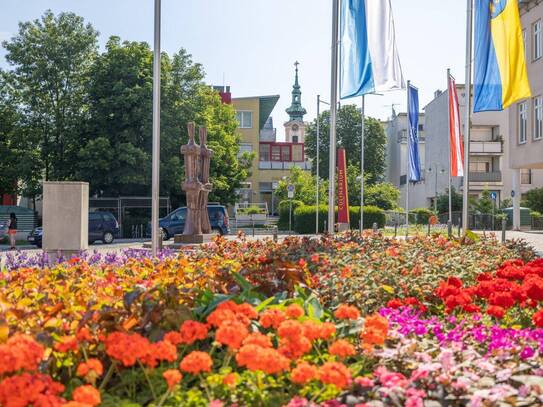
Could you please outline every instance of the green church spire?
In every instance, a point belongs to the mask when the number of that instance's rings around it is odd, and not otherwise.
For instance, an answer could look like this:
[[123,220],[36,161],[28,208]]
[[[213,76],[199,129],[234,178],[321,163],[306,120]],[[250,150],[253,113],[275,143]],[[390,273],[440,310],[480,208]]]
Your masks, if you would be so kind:
[[301,92],[299,83],[298,78],[298,68],[299,62],[296,61],[294,65],[295,65],[295,82],[293,87],[292,96],[292,103],[290,107],[285,110],[290,115],[290,121],[303,121],[303,116],[307,113],[306,109],[302,107],[301,102]]

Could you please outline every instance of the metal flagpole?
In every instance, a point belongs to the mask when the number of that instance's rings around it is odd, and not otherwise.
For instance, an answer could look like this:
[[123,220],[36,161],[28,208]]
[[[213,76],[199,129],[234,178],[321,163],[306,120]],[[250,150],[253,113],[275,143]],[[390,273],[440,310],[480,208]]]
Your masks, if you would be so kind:
[[472,67],[472,52],[473,30],[473,0],[467,0],[467,22],[466,45],[466,68],[465,95],[466,102],[465,104],[466,112],[465,121],[464,150],[464,181],[463,196],[462,219],[463,234],[465,237],[468,227],[468,211],[469,183],[469,162],[470,140],[471,99]]
[[152,137],[152,217],[151,221],[152,231],[152,255],[156,257],[161,236],[159,232],[159,180],[160,158],[160,94],[161,72],[161,40],[160,36],[161,28],[161,0],[155,0],[154,7],[154,48],[153,71],[153,114]]
[[449,225],[452,221],[452,193],[451,189],[452,185],[451,168],[451,130],[450,123],[451,107],[450,102],[451,98],[450,89],[450,69],[447,69],[447,86],[449,90],[448,95],[448,104],[449,118],[448,122],[449,152],[449,157],[448,180],[448,203],[449,217],[448,216]]
[[407,163],[406,196],[406,238],[408,237],[409,229],[409,193],[410,171],[410,158],[411,154],[410,143],[411,136],[410,133],[411,129],[410,124],[410,116],[409,111],[410,101],[409,92],[410,82],[408,79],[407,84],[407,122],[408,126],[407,133]]
[[365,97],[366,96],[362,95],[361,116],[361,140],[360,163],[360,175],[361,179],[360,184],[361,189],[360,198],[360,232],[362,235],[363,229],[363,216],[364,194],[364,160],[365,138]]
[[316,149],[316,234],[319,234],[319,188],[320,184],[319,171],[319,160],[320,138],[320,95],[317,95],[317,126],[316,133],[317,131]]
[[338,71],[338,27],[339,5],[339,0],[333,0],[332,27],[332,39],[331,62],[331,89],[330,112],[330,144],[329,167],[329,186],[328,209],[328,233],[333,234],[335,230],[335,185],[336,163],[336,129],[337,107],[337,101],[338,97],[337,93]]

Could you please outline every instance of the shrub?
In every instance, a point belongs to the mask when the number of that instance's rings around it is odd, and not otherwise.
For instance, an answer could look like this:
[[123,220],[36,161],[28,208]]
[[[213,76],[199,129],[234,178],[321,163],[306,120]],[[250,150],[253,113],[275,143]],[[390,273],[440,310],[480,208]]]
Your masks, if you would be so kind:
[[543,212],[543,188],[536,188],[529,190],[526,194],[525,198],[524,205],[534,211]]
[[[279,214],[278,229],[283,230],[288,230],[289,226],[289,218],[290,200],[284,200],[279,203]],[[294,225],[294,214],[296,209],[300,206],[304,205],[302,201],[296,200],[292,200],[292,221]]]
[[[294,229],[297,233],[306,234],[315,232],[316,210],[316,206],[299,206],[294,213]],[[379,228],[384,227],[386,219],[384,211],[382,209],[372,206],[364,206],[364,228],[368,229],[372,227],[376,222]],[[349,213],[351,229],[359,229],[360,221],[360,207],[350,207]],[[320,232],[324,231],[324,224],[327,219],[328,207],[323,205],[319,207],[319,230]],[[337,207],[336,209],[336,219],[337,217]]]
[[416,208],[411,210],[410,209],[409,219],[410,223],[412,223],[422,225],[427,225],[431,216],[435,214],[430,210],[426,208]]

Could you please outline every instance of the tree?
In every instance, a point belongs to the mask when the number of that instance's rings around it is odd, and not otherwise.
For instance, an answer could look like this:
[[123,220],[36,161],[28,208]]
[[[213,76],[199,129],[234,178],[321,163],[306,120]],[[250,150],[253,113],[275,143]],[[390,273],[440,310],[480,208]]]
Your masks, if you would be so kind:
[[[367,183],[373,184],[383,179],[386,166],[386,136],[380,121],[366,116],[365,123],[365,136],[364,167]],[[337,145],[346,149],[347,164],[360,167],[361,111],[354,105],[344,105],[338,110],[337,123]],[[325,111],[308,126],[306,138],[306,153],[316,164],[316,125],[318,119],[320,124],[319,157],[320,174],[322,178],[328,179],[329,169],[328,165],[329,155],[329,125],[330,111]],[[317,165],[313,165],[314,172]]]
[[485,188],[482,192],[480,197],[474,202],[474,208],[476,213],[483,214],[492,214],[494,209],[494,202],[491,197],[489,190]]
[[[300,201],[307,205],[316,205],[316,177],[312,176],[309,172],[303,170],[298,167],[292,167],[289,175],[286,179],[279,181],[275,194],[278,202],[288,199],[288,195],[287,186],[290,184],[294,185],[295,189],[294,200]],[[328,182],[321,179],[319,193],[321,198],[319,203],[324,204],[327,202],[327,194]]]
[[30,22],[19,23],[18,35],[2,44],[7,51],[6,59],[13,67],[12,73],[13,87],[17,94],[17,101],[24,116],[23,122],[27,133],[39,138],[39,152],[46,180],[58,180],[73,179],[75,161],[80,145],[80,127],[87,119],[85,86],[89,78],[89,72],[97,53],[97,33],[90,24],[84,24],[83,18],[71,13],[62,13],[56,16],[49,10],[41,18]]
[[[370,184],[368,181],[369,176],[365,175],[364,192],[364,206],[376,206],[384,210],[392,210],[397,208],[400,196],[400,190],[390,183],[382,183]],[[360,169],[352,164],[348,166],[347,171],[348,193],[350,206],[360,206]]]
[[543,213],[543,188],[536,188],[529,190],[526,194],[523,204],[525,206],[536,212]]
[[[448,213],[449,209],[449,199],[448,188],[444,194],[439,194],[437,200],[437,209],[439,214]],[[451,204],[453,212],[462,211],[463,200],[462,195],[463,194],[457,193],[453,186],[451,189]]]

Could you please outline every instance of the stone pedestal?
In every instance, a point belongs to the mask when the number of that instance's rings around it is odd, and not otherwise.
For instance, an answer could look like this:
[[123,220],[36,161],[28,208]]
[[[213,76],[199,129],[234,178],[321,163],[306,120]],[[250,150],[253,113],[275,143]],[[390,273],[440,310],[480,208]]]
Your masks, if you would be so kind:
[[216,234],[200,234],[190,235],[178,234],[174,236],[174,243],[179,244],[197,244],[208,243],[212,241]]
[[43,239],[42,248],[53,257],[60,255],[68,257],[88,248],[88,224],[89,202],[89,185],[85,182],[43,182]]

